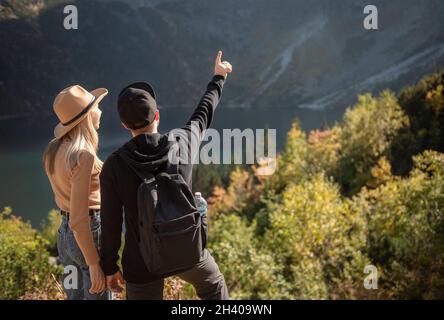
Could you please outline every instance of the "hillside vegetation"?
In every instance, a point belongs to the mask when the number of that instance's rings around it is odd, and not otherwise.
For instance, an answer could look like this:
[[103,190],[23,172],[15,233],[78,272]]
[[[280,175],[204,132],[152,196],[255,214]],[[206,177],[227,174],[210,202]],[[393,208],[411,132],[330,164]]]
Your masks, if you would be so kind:
[[[398,95],[386,90],[376,97],[368,94],[360,96],[357,104],[347,110],[341,123],[322,131],[303,132],[296,120],[289,133],[285,149],[279,156],[277,173],[269,177],[256,176],[257,167],[235,167],[228,176],[228,180],[217,176],[215,167],[199,167],[196,173],[201,190],[214,190],[209,198],[210,248],[226,278],[232,297],[236,299],[444,299],[444,71],[426,77],[416,85],[403,89]],[[7,211],[0,216],[0,298],[17,298],[43,291],[49,298],[48,290],[56,290],[55,286],[48,287],[48,277],[53,272],[47,260],[57,224],[54,212],[41,235]],[[195,298],[192,288],[175,279],[169,279],[166,298]],[[379,274],[378,289],[369,291],[363,287],[366,265],[375,265]]]
[[[252,299],[355,299],[359,298],[402,299],[444,299],[444,146],[444,73],[440,72],[427,77],[415,86],[403,89],[398,96],[386,90],[377,97],[362,95],[355,106],[347,110],[341,123],[323,131],[302,132],[297,120],[289,133],[285,149],[278,159],[278,171],[270,178],[254,176],[254,170],[238,168],[231,173],[231,181],[227,188],[216,188],[210,201],[211,248],[227,279],[233,297]],[[363,285],[366,265],[377,266],[379,277],[378,290],[366,290]]]

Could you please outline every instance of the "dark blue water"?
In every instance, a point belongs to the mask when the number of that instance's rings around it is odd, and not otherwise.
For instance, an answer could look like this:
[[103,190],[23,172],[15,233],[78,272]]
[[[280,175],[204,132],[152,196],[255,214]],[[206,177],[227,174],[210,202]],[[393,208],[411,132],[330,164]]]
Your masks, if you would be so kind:
[[[44,147],[36,149],[32,148],[27,148],[23,150],[16,150],[8,152],[2,151],[0,161],[1,172],[0,193],[0,203],[1,209],[6,206],[11,206],[14,214],[22,217],[31,222],[33,226],[38,227],[51,209],[56,208],[55,203],[49,182],[43,169],[42,158],[41,158]],[[100,151],[100,156],[103,160],[114,148],[105,148]]]
[[[27,130],[22,129],[23,122],[0,121],[0,208],[11,205],[14,213],[31,222],[33,226],[38,227],[51,209],[56,207],[48,180],[43,170],[41,157],[54,125],[54,119],[45,121],[30,119],[31,123],[26,126]],[[277,130],[277,146],[280,150],[284,145],[287,133],[293,120],[298,117],[304,130],[308,130],[321,127],[326,123],[331,123],[341,116],[341,112],[319,112],[289,108],[281,108],[269,109],[228,109],[218,110],[212,126],[217,130],[238,128],[242,129],[249,128],[256,129],[273,128]],[[117,120],[105,117],[102,120],[102,127],[100,133],[100,156],[103,160],[116,148],[130,138],[129,134],[116,124]],[[170,109],[162,111],[161,122],[161,130],[167,130],[184,125],[190,114],[190,110],[181,108],[176,110]],[[13,138],[9,135],[14,132]]]

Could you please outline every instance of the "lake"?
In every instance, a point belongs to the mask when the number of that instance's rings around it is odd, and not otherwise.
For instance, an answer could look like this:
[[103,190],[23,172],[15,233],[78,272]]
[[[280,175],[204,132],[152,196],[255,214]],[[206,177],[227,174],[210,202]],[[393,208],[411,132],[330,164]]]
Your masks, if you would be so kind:
[[[11,206],[15,214],[32,223],[33,227],[38,227],[51,209],[56,207],[50,185],[43,170],[41,157],[55,123],[53,118],[43,121],[43,125],[47,126],[42,135],[42,122],[32,119],[32,125],[28,125],[26,130],[11,137],[10,132],[17,132],[22,124],[19,120],[6,120],[0,121],[0,149],[0,208]],[[320,127],[327,123],[332,123],[341,117],[342,111],[338,110],[333,112],[303,110],[296,108],[289,108],[242,109],[228,108],[223,110],[218,110],[212,127],[218,130],[239,128],[241,129],[250,128],[254,129],[273,128],[277,129],[277,144],[278,150],[284,146],[286,135],[294,118],[298,117],[304,130],[309,130]],[[103,160],[115,149],[131,137],[128,133],[115,125],[116,120],[109,117],[103,117],[100,132],[100,156]],[[183,125],[191,113],[191,109],[179,108],[162,110],[161,125],[160,132]]]
[[[1,173],[0,194],[0,207],[11,206],[14,214],[23,217],[23,219],[30,221],[34,227],[39,227],[42,221],[50,210],[56,207],[50,184],[43,169],[42,160],[43,145],[41,149],[16,150],[9,152],[2,152],[0,160]],[[113,150],[102,149],[100,153],[102,159]]]

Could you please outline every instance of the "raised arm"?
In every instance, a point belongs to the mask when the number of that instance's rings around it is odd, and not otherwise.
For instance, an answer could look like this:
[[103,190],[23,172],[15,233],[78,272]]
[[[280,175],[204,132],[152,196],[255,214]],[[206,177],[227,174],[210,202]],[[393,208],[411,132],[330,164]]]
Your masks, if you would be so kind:
[[[221,98],[223,86],[228,74],[232,72],[232,67],[230,63],[226,61],[222,61],[222,51],[219,51],[216,58],[214,69],[214,74],[212,79],[207,86],[206,91],[189,119],[185,126],[178,130],[171,130],[169,138],[172,141],[179,141],[179,152],[175,151],[175,157],[179,156],[180,172],[187,183],[192,186],[192,167],[198,153],[200,144],[204,136],[205,131],[209,128],[212,122],[214,112]],[[175,160],[177,164],[177,157]]]
[[222,61],[222,51],[219,51],[216,58],[214,69],[214,74],[212,79],[208,85],[205,93],[199,102],[192,115],[183,129],[190,130],[193,123],[197,124],[199,127],[199,131],[202,132],[210,127],[213,117],[214,112],[221,98],[223,86],[228,74],[232,72],[232,67],[230,63],[226,61]]

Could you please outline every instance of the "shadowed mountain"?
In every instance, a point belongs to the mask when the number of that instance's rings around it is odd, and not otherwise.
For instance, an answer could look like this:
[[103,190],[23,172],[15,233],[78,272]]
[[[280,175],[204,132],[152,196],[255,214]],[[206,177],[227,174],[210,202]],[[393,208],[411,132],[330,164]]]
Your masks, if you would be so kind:
[[[376,92],[383,88],[397,89],[418,80],[421,76],[442,66],[444,62],[444,25],[442,21],[444,2],[437,0],[419,2],[411,0],[373,1],[379,10],[379,31],[367,31],[363,27],[365,1],[359,0],[329,1],[325,0],[249,0],[203,1],[199,0],[75,1],[79,12],[79,29],[67,31],[63,27],[63,1],[25,0],[21,1],[3,0],[0,4],[0,41],[2,48],[0,59],[0,128],[20,134],[23,126],[41,132],[41,116],[55,124],[51,106],[55,94],[68,85],[79,83],[90,89],[103,85],[111,90],[110,98],[104,101],[103,106],[112,110],[103,114],[116,123],[115,98],[120,89],[129,82],[143,80],[151,82],[158,92],[159,101],[164,107],[176,110],[185,107],[184,114],[196,103],[210,75],[216,49],[222,49],[234,67],[222,104],[224,108],[247,109],[253,108],[259,112],[249,113],[255,127],[263,127],[273,123],[259,117],[269,113],[284,113],[286,118],[312,113],[307,128],[320,125],[324,120],[331,121],[338,119],[345,107],[354,102],[357,93],[365,91]],[[180,112],[169,117],[169,127],[179,123],[184,115]],[[283,131],[287,130],[289,123],[282,123]],[[225,116],[221,121],[229,121],[231,117]],[[271,108],[263,113],[264,108]]]

